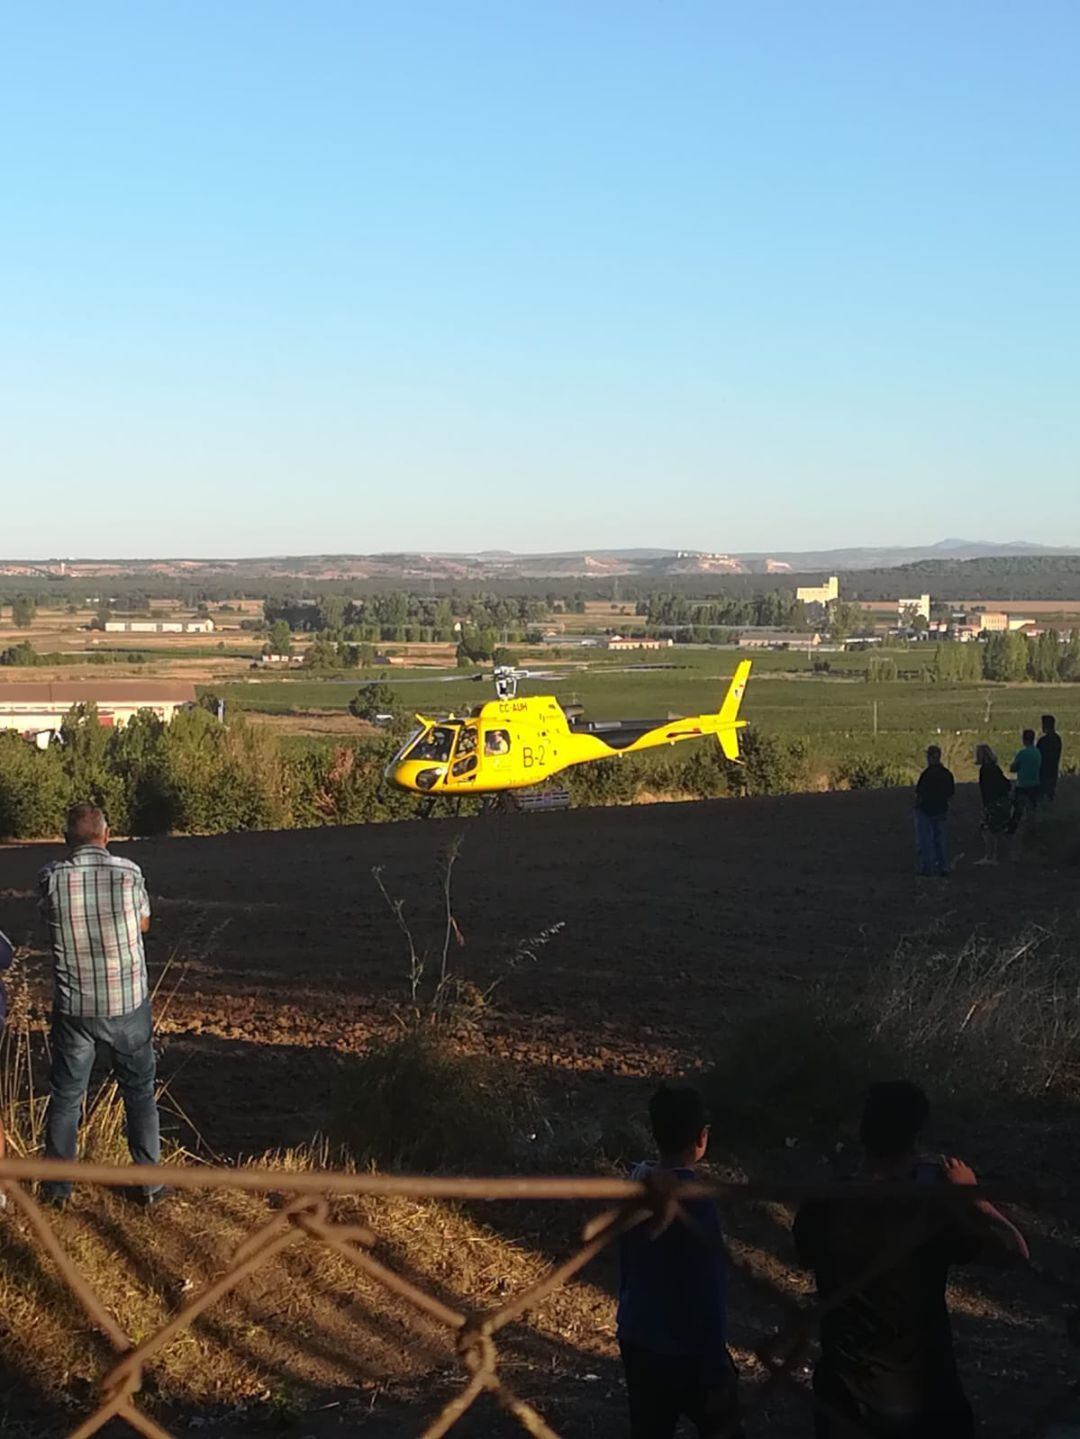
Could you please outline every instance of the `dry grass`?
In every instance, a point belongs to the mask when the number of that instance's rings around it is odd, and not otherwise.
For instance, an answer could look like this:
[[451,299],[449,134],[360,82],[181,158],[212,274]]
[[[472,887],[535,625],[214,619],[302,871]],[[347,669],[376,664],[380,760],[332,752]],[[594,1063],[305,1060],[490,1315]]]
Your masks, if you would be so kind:
[[[428,1407],[460,1373],[451,1334],[409,1308],[342,1258],[298,1233],[294,1244],[176,1338],[148,1368],[143,1402],[162,1413],[216,1410],[247,1413],[251,1422],[288,1420],[328,1393],[347,1391],[374,1405],[382,1395],[397,1400],[422,1394]],[[69,1207],[49,1217],[64,1248],[132,1340],[138,1343],[163,1325],[186,1301],[228,1268],[237,1248],[289,1194],[289,1174],[330,1167],[355,1168],[348,1155],[319,1139],[302,1148],[260,1155],[255,1162],[281,1172],[280,1194],[263,1196],[229,1190],[175,1196],[161,1210],[140,1211],[112,1190],[78,1187]],[[5,1412],[6,1432],[50,1433],[48,1415],[86,1408],[109,1361],[108,1346],[87,1324],[17,1210],[10,1209],[0,1223],[0,1392],[15,1381],[16,1412]],[[376,1257],[428,1290],[474,1311],[492,1307],[535,1280],[549,1264],[543,1253],[461,1208],[435,1201],[344,1199],[333,1201],[334,1220],[366,1223],[379,1235]],[[379,1050],[368,1061],[374,1084],[359,1086],[358,1100],[378,1107],[391,1149],[412,1135],[400,1157],[416,1158],[416,1143],[431,1142],[445,1158],[447,1143],[480,1156],[491,1139],[491,1115],[505,1111],[505,1094],[493,1090],[490,1066],[452,1055],[437,1028],[410,1032],[389,1059]],[[506,1367],[551,1368],[561,1347],[579,1363],[581,1353],[613,1353],[613,1309],[608,1296],[580,1282],[546,1300],[506,1341]],[[45,1036],[29,1019],[26,984],[17,967],[11,983],[12,1020],[0,1045],[0,1098],[12,1153],[29,1157],[43,1152],[45,1095],[40,1084]],[[111,1079],[91,1096],[82,1133],[84,1157],[106,1163],[126,1163],[122,1102]],[[357,1111],[357,1150],[379,1148]],[[164,1162],[199,1163],[197,1157],[174,1146]]]
[[975,934],[957,951],[924,943],[902,945],[872,988],[867,1000],[875,1037],[887,1048],[903,1054],[910,1074],[931,1077],[935,1087],[963,1098],[977,1099],[995,1093],[1021,1098],[1048,1094],[1072,1097],[1080,1086],[1080,982],[1073,954],[1065,952],[1053,930],[1030,924],[1009,943],[997,944]]
[[[146,1391],[149,1401],[175,1409],[251,1408],[252,1418],[277,1417],[338,1389],[404,1397],[432,1381],[458,1373],[451,1334],[412,1310],[330,1250],[300,1238],[271,1265],[244,1282],[191,1330],[184,1330],[150,1366]],[[112,1193],[88,1190],[52,1221],[64,1247],[132,1339],[138,1342],[166,1322],[180,1305],[225,1270],[236,1247],[271,1213],[265,1198],[228,1191],[171,1199],[166,1215],[136,1211]],[[482,1311],[534,1281],[548,1265],[544,1256],[452,1206],[432,1201],[341,1199],[333,1205],[334,1220],[367,1223],[379,1236],[376,1257],[434,1293]],[[106,1347],[87,1326],[38,1253],[22,1217],[12,1214],[0,1232],[0,1353],[16,1354],[37,1393],[60,1406],[85,1401],[106,1365]],[[576,1354],[612,1354],[613,1310],[606,1294],[580,1282],[544,1301],[507,1343],[508,1368],[539,1363],[537,1344],[567,1346]],[[324,1165],[330,1155],[318,1143],[307,1149],[262,1156],[258,1162],[280,1168],[282,1192],[287,1193],[289,1173]]]
[[1003,1113],[1033,1098],[1072,1100],[1080,1093],[1080,983],[1070,946],[1051,930],[1029,925],[1009,943],[995,943],[976,933],[958,948],[923,939],[903,943],[885,963],[872,970],[863,987],[808,986],[795,997],[772,1002],[744,1019],[706,1080],[718,1138],[750,1153],[777,1143],[811,1140],[828,1148],[839,1138],[853,1141],[862,1094],[871,1080],[904,1076],[923,1083],[937,1105],[975,1113],[992,1097]]

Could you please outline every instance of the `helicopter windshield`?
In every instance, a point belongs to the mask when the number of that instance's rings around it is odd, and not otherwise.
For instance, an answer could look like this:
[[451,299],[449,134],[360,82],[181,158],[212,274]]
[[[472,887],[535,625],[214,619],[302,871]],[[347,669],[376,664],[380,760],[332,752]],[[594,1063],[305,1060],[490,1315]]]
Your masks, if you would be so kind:
[[424,731],[404,756],[410,760],[429,761],[443,764],[449,760],[455,737],[456,727],[448,725],[435,725]]
[[419,726],[413,728],[394,756],[391,763],[394,764],[401,762],[417,740],[425,731]]

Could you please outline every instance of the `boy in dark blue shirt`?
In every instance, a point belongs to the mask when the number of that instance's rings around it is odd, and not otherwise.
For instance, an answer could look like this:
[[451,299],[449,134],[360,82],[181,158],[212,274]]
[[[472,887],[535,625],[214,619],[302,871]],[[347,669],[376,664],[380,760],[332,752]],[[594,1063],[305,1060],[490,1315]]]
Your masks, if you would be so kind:
[[[725,1433],[737,1415],[737,1375],[726,1345],[726,1265],[718,1243],[711,1246],[706,1236],[722,1237],[716,1202],[703,1198],[683,1201],[683,1206],[703,1235],[677,1219],[656,1235],[647,1219],[620,1240],[620,1279],[617,1329],[628,1389],[632,1439],[671,1439],[681,1415],[691,1419],[702,1439]],[[703,1157],[709,1138],[704,1104],[695,1089],[660,1087],[649,1102],[650,1121],[660,1156],[659,1165],[639,1163],[631,1177],[641,1180],[660,1170],[673,1181],[697,1179],[694,1165]]]

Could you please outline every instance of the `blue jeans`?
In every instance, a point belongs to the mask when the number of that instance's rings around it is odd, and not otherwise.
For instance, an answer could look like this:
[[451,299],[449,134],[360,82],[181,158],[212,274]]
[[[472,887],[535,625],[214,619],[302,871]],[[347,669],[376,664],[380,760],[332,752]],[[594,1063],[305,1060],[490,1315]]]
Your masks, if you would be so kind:
[[[153,1047],[150,1003],[148,999],[134,1011],[120,1017],[77,1017],[54,1012],[51,1031],[52,1063],[50,1078],[50,1098],[46,1118],[46,1157],[74,1160],[83,1103],[99,1045],[108,1052],[124,1106],[129,1150],[134,1164],[157,1164],[160,1159],[159,1117],[155,1095],[156,1061]],[[58,1181],[45,1186],[45,1191],[53,1198],[65,1198],[71,1193],[71,1183]],[[160,1186],[146,1186],[143,1193],[154,1194]]]
[[930,816],[917,809],[915,815],[915,829],[920,868],[920,872],[925,875],[943,875],[949,873],[947,854],[947,815]]

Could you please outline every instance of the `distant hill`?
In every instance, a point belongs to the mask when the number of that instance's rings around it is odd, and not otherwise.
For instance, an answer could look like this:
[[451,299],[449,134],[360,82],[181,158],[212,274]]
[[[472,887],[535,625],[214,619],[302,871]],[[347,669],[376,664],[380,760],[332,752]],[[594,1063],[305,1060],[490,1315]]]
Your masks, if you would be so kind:
[[787,563],[793,571],[828,570],[832,572],[871,569],[886,569],[933,560],[968,560],[1020,556],[1048,556],[1080,553],[1080,546],[1054,548],[1023,541],[993,542],[949,538],[927,546],[905,547],[863,547],[801,552],[775,551],[737,555],[751,569],[764,568],[769,560]]
[[1024,541],[995,542],[948,538],[926,546],[841,548],[810,551],[733,552],[652,548],[598,549],[529,554],[490,550],[472,553],[432,552],[334,553],[214,559],[190,557],[120,559],[0,560],[0,579],[81,580],[127,577],[159,580],[173,578],[192,584],[230,577],[234,582],[295,579],[304,582],[436,582],[441,580],[465,583],[589,579],[624,576],[656,581],[703,581],[740,576],[790,580],[800,576],[884,572],[924,564],[953,565],[981,560],[1032,561],[1080,554],[1080,547],[1053,548]]

